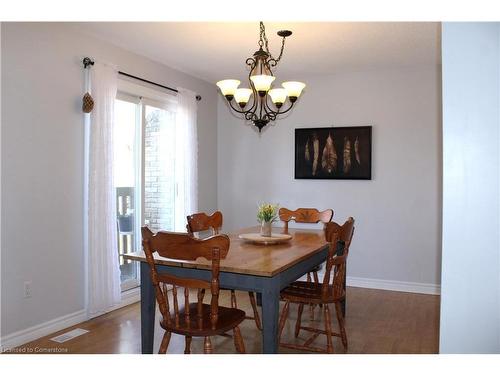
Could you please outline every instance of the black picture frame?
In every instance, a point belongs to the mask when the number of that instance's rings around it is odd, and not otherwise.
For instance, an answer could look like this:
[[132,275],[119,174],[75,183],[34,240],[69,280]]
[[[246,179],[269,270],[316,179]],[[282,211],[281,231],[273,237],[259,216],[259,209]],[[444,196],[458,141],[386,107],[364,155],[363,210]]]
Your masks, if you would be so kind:
[[[295,179],[335,179],[372,180],[372,126],[355,126],[351,127],[295,128]],[[348,162],[344,163],[344,158],[349,154]],[[313,164],[316,157],[316,166]]]

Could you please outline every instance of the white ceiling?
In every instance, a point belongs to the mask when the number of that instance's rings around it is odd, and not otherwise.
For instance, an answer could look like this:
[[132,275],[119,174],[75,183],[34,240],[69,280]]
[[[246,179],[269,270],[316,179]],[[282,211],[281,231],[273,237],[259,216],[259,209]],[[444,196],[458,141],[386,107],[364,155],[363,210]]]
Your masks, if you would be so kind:
[[[302,23],[265,23],[271,54],[278,56],[282,39],[276,35],[277,30],[288,29],[293,31],[293,35],[287,38],[284,55],[276,71],[282,79],[300,79],[306,75],[329,75],[344,71],[400,67],[406,67],[425,64],[440,64],[440,23],[418,22],[306,22]],[[258,50],[259,22],[245,23],[190,22],[90,22],[74,24],[79,30],[105,40],[111,43],[192,75],[214,83],[220,79],[229,78],[243,79],[246,73],[245,60]]]

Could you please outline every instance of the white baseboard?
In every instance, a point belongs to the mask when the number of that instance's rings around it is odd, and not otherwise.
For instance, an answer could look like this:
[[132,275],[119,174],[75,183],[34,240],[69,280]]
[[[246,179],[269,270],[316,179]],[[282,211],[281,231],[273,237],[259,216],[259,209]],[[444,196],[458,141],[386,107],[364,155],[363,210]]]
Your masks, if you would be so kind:
[[[354,277],[349,277],[348,275],[346,282],[347,286],[364,288],[406,292],[423,294],[440,295],[441,289],[440,285],[423,283],[409,282],[391,280],[377,279]],[[320,271],[318,274],[319,280],[323,281],[324,271]],[[306,280],[305,275],[300,280]]]
[[106,311],[91,315],[89,315],[88,320],[93,319],[97,317],[108,313],[126,306],[137,302],[140,301],[140,288],[138,287],[133,289],[132,289],[122,292],[121,297],[121,302],[114,306],[106,310]]
[[2,337],[0,351],[5,351],[47,335],[80,323],[87,320],[87,314],[84,309],[46,322],[45,322],[23,330],[15,332],[4,337]]
[[432,284],[399,281],[353,277],[347,277],[347,286],[374,289],[406,292],[436,295],[440,295],[441,288],[440,285]]
[[140,287],[138,287],[133,289],[122,292],[122,300],[118,308],[124,307],[133,303],[140,301]]
[[[85,309],[79,311],[54,319],[20,331],[18,331],[1,338],[0,343],[0,353],[7,350],[24,344],[67,328],[78,324],[98,316],[89,317]],[[139,301],[140,299],[140,288],[135,288],[122,293],[122,298],[121,302],[101,315]]]

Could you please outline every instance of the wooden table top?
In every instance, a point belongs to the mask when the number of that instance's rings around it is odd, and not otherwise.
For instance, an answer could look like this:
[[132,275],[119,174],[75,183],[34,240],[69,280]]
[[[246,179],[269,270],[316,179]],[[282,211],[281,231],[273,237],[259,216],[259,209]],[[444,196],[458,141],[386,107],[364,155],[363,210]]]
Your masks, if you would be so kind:
[[[230,248],[226,259],[220,261],[220,270],[223,272],[229,272],[261,276],[271,277],[296,264],[310,256],[322,250],[328,243],[326,242],[323,230],[294,229],[290,228],[289,232],[293,237],[289,242],[281,244],[269,245],[259,245],[247,242],[237,237],[242,233],[251,233],[260,231],[260,227],[250,227],[228,235],[230,238]],[[195,261],[182,261],[161,257],[155,252],[156,264],[189,268],[204,269],[211,269],[211,263],[204,258],[200,258]],[[126,259],[146,262],[144,251],[139,251],[122,256]],[[273,232],[281,234],[282,228],[273,228]]]

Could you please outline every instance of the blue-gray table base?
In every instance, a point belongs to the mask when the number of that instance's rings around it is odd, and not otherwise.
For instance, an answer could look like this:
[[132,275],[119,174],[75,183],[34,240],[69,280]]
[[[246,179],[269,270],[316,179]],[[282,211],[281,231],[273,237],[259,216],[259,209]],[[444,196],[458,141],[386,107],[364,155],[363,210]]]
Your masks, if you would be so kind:
[[[226,272],[220,272],[220,288],[257,292],[262,304],[263,341],[262,352],[270,354],[278,352],[278,340],[277,336],[278,328],[279,310],[280,290],[299,278],[313,267],[320,264],[326,260],[328,248],[326,245],[322,250],[293,266],[271,277],[259,276]],[[141,345],[143,354],[153,353],[155,317],[156,304],[154,291],[151,280],[149,265],[145,262],[141,262]],[[162,265],[157,265],[158,271],[181,277],[210,280],[211,270],[205,270]]]

